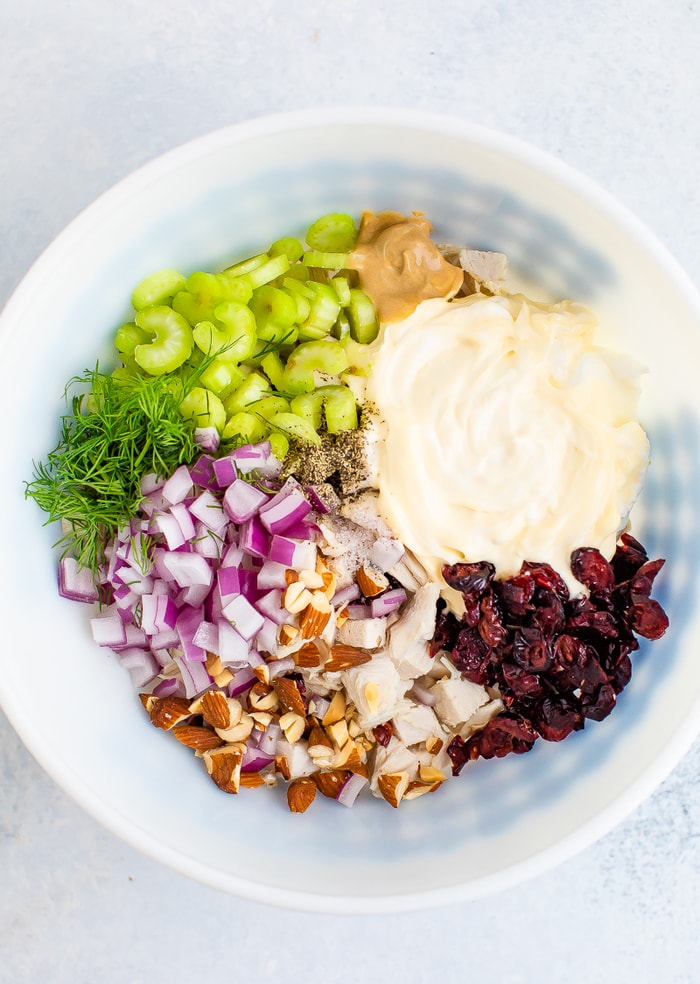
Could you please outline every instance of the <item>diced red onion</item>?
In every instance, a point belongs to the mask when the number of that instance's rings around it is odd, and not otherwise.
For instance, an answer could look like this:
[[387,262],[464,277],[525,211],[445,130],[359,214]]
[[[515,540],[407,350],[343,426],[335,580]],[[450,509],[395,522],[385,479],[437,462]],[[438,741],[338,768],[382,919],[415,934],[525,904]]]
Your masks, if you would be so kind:
[[118,614],[111,615],[101,615],[90,620],[92,635],[95,642],[99,645],[116,649],[126,645],[126,628],[124,622]]
[[186,465],[180,465],[167,480],[163,486],[161,491],[164,499],[171,505],[182,502],[191,493],[193,484],[189,470]]
[[182,531],[183,537],[186,542],[192,540],[195,534],[195,527],[193,518],[184,502],[173,504],[169,510],[171,515],[175,517]]
[[[278,643],[278,627],[276,623],[270,619],[265,618],[263,625],[256,635],[255,642],[256,649],[260,653],[272,653],[276,651]],[[252,654],[256,650],[251,650]]]
[[243,595],[237,595],[223,606],[223,615],[236,629],[236,630],[246,641],[250,641],[263,626],[265,619]]
[[239,548],[237,544],[231,544],[226,547],[222,557],[221,564],[222,568],[231,566],[236,567],[240,566],[244,558],[243,551]]
[[253,485],[237,477],[228,487],[224,496],[223,503],[224,509],[231,520],[238,524],[242,524],[253,517],[268,500],[267,494]]
[[141,491],[144,496],[147,496],[161,489],[163,485],[163,479],[153,472],[150,472],[143,475],[140,480],[139,485]]
[[347,605],[347,609],[348,618],[352,620],[369,619],[372,617],[371,610],[369,605],[359,603],[353,604],[355,603]]
[[258,680],[251,667],[247,665],[232,670],[232,678],[227,687],[229,696],[234,697],[250,689]]
[[296,480],[288,479],[280,490],[270,499],[263,504],[259,511],[260,521],[270,533],[282,533],[290,527],[298,523],[311,512],[312,507],[301,488]]
[[313,694],[310,700],[310,704],[313,703],[313,709],[314,716],[321,720],[329,709],[330,707],[330,700],[323,695]]
[[243,567],[239,569],[240,592],[250,603],[255,603],[260,594],[257,587],[257,572],[251,569]]
[[194,636],[200,623],[203,619],[203,609],[185,605],[179,613],[175,627],[179,636],[184,655],[187,661],[206,662],[206,650],[194,644]]
[[352,807],[357,796],[368,783],[367,779],[357,773],[351,773],[341,786],[335,797],[338,803],[347,807]]
[[295,570],[309,569],[314,571],[316,562],[316,547],[314,543],[294,540],[278,535],[273,535],[270,542],[268,558]]
[[241,764],[241,772],[252,772],[259,771],[270,765],[274,762],[274,755],[263,752],[249,741],[242,757]]
[[402,588],[390,589],[371,599],[370,604],[371,617],[376,618],[389,614],[399,609],[402,604],[407,600],[407,592]]
[[213,577],[212,569],[205,558],[196,553],[189,553],[170,551],[163,554],[159,559],[160,563],[172,576],[181,587],[187,587],[191,585],[211,585]]
[[183,545],[187,541],[176,518],[172,514],[160,512],[153,515],[153,524],[154,530],[162,534],[164,537],[169,550],[174,550]]
[[240,666],[245,666],[249,664],[250,656],[250,642],[243,637],[224,617],[217,621],[219,651],[218,655],[223,665]]
[[97,602],[99,595],[91,570],[86,567],[81,567],[73,557],[65,556],[59,561],[58,574],[59,595],[64,598],[88,603]]
[[273,659],[268,661],[267,665],[270,679],[274,679],[294,670],[295,668],[295,664],[293,656],[288,656],[278,659]]
[[221,535],[225,532],[229,519],[222,503],[210,490],[206,489],[194,500],[189,509],[191,516],[198,520],[208,528]]
[[393,538],[387,537],[380,537],[375,540],[370,549],[368,558],[371,564],[383,572],[390,570],[405,555],[405,550],[401,542]]
[[187,605],[197,607],[203,605],[209,594],[210,590],[210,586],[206,584],[194,584],[184,587],[175,597],[175,603],[178,608]]
[[182,681],[176,677],[170,677],[160,681],[153,689],[152,693],[157,697],[176,696],[184,696],[184,687]]
[[262,525],[256,515],[241,524],[239,532],[239,547],[247,554],[264,559],[268,557],[270,549],[270,538],[268,533]]
[[202,648],[209,653],[219,655],[219,633],[218,626],[203,619],[199,624],[193,636],[193,644]]
[[213,491],[218,488],[214,472],[213,465],[216,459],[209,454],[203,453],[189,469],[193,484],[197,487]]
[[205,451],[209,451],[216,452],[219,446],[220,440],[219,432],[216,427],[211,426],[209,427],[201,427],[195,428],[194,437],[195,442]]
[[241,593],[241,585],[240,568],[231,566],[233,567],[220,567],[216,574],[217,582],[222,600],[229,596]]
[[240,472],[246,474],[253,470],[265,465],[269,460],[271,456],[271,446],[269,441],[265,441],[255,444],[248,444],[240,447],[233,451],[231,456],[234,460]]
[[177,617],[176,607],[171,597],[163,595],[148,594],[141,597],[141,626],[147,634],[152,636],[164,631],[173,629],[176,623]]
[[278,625],[284,624],[289,619],[289,613],[282,607],[282,590],[278,588],[274,588],[259,597],[255,602],[255,606],[260,613]]
[[286,573],[287,569],[284,565],[270,560],[265,560],[257,575],[257,587],[262,590],[277,588],[283,589],[287,586]]
[[[169,629],[165,629],[152,635],[150,639],[151,648],[154,652],[160,650],[167,650],[180,645],[180,639],[178,633],[173,627]],[[172,657],[169,657],[168,662],[172,660]]]
[[260,751],[274,756],[278,740],[281,736],[281,728],[279,724],[276,720],[272,720],[265,730],[260,735],[257,741],[257,745]]
[[215,479],[219,488],[227,488],[238,479],[238,474],[234,458],[230,455],[213,460],[213,468]]
[[158,675],[160,668],[154,656],[147,650],[136,647],[125,649],[119,653],[119,663],[130,672],[132,680],[134,686],[139,689],[147,685]]
[[332,599],[332,604],[336,607],[345,605],[358,599],[361,595],[361,591],[358,584],[354,582],[353,583],[336,591]]
[[322,491],[318,486],[310,485],[305,487],[305,492],[314,509],[319,513],[326,514],[335,510],[340,505],[340,499],[330,485],[325,485]]
[[224,544],[220,534],[200,523],[195,524],[195,537],[192,542],[192,546],[194,551],[204,557],[214,561],[220,560]]
[[183,656],[176,656],[175,660],[180,670],[185,691],[186,698],[192,698],[207,689],[211,685],[212,680],[207,671],[204,663],[189,660]]

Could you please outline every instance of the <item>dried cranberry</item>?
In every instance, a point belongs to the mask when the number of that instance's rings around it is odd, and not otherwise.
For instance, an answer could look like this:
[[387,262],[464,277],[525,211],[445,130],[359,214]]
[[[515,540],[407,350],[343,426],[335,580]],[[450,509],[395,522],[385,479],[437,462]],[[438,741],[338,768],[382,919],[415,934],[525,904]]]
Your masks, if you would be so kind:
[[544,588],[538,588],[535,594],[535,604],[531,616],[534,626],[541,630],[544,636],[550,637],[564,628],[565,620],[565,609],[562,601],[556,593]]
[[644,563],[648,560],[648,556],[643,546],[629,533],[624,533],[621,537],[611,562],[617,583],[628,581]]
[[547,697],[540,704],[532,722],[539,733],[546,741],[560,741],[567,737],[572,731],[581,729],[584,725],[583,717],[580,710],[571,701],[564,697],[555,698]]
[[525,720],[509,713],[505,712],[497,717],[490,720],[485,727],[467,740],[464,752],[467,759],[503,757],[510,753],[521,754],[530,750],[538,736],[534,728]]
[[429,647],[430,655],[434,656],[442,650],[451,650],[454,645],[460,629],[459,621],[451,611],[447,610],[446,602],[442,599],[438,599],[437,606],[437,611],[434,635]]
[[515,632],[512,650],[513,658],[518,665],[525,669],[536,673],[543,672],[551,666],[552,660],[551,647],[539,628],[521,627]]
[[628,684],[632,673],[632,665],[628,656],[623,656],[617,663],[612,671],[610,681],[616,693],[620,693]]
[[571,556],[571,566],[572,572],[578,581],[588,588],[591,593],[604,595],[610,593],[615,585],[615,575],[611,565],[597,549],[584,547],[574,551]]
[[468,627],[460,631],[451,654],[452,660],[457,669],[461,671],[465,677],[475,683],[482,684],[488,683],[488,674],[487,670],[491,654],[491,649],[484,641],[476,628]]
[[565,625],[569,631],[576,630],[585,632],[591,635],[596,635],[614,639],[619,636],[619,628],[617,620],[612,613],[605,610],[590,609],[568,617]]
[[445,565],[442,572],[446,583],[451,587],[461,592],[475,592],[480,594],[484,592],[495,576],[495,566],[489,562],[484,561],[475,563],[459,563],[452,565]]
[[496,648],[502,644],[507,638],[507,631],[502,622],[502,616],[496,599],[493,593],[489,591],[481,598],[480,607],[480,615],[477,626],[480,636],[489,647]]
[[454,776],[459,775],[463,767],[469,759],[468,752],[465,739],[457,734],[448,745],[446,751],[452,763],[452,772]]
[[607,681],[607,677],[597,657],[595,650],[580,639],[569,634],[561,634],[554,644],[553,653],[554,664],[553,672],[558,688],[573,692],[579,689],[587,692],[595,689]]
[[521,573],[529,572],[538,587],[545,588],[557,594],[561,599],[565,601],[569,599],[569,590],[561,576],[548,564],[544,563],[534,563],[526,561],[522,563]]
[[604,682],[597,690],[594,694],[585,694],[582,698],[581,705],[584,718],[600,721],[607,717],[614,708],[616,701],[616,694],[613,685],[608,682]]
[[630,579],[628,588],[630,600],[634,604],[642,602],[650,598],[651,593],[654,581],[658,573],[665,563],[663,559],[647,562],[640,567]]
[[663,636],[669,624],[668,618],[660,604],[653,599],[648,599],[632,605],[628,611],[629,623],[633,631],[647,639],[655,640]]
[[534,580],[528,573],[516,575],[500,582],[494,582],[494,586],[498,593],[504,608],[510,613],[517,616],[526,615],[533,597],[536,585]]
[[394,733],[393,725],[391,721],[386,722],[376,726],[373,730],[373,734],[378,744],[384,747],[387,747]]
[[499,681],[504,691],[509,691],[514,697],[539,697],[544,695],[544,689],[540,677],[510,662],[503,662],[500,667]]

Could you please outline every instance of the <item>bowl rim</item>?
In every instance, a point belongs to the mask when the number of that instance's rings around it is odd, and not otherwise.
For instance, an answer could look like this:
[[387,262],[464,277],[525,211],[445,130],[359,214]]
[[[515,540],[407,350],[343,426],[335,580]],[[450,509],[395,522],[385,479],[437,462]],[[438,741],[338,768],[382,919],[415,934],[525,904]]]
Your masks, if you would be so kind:
[[[0,348],[32,296],[34,285],[47,276],[66,250],[129,197],[157,178],[220,148],[233,146],[259,137],[304,128],[377,125],[450,135],[479,145],[552,176],[555,181],[608,216],[629,235],[639,241],[646,253],[669,275],[700,322],[700,292],[680,264],[643,221],[601,185],[551,153],[502,131],[447,114],[403,107],[319,106],[252,117],[205,133],[148,160],[100,194],[96,199],[82,209],[35,259],[11,293],[0,314]],[[198,882],[251,901],[293,910],[339,914],[365,914],[412,911],[474,900],[503,891],[543,873],[593,844],[631,814],[662,782],[687,752],[700,731],[700,695],[674,736],[632,784],[595,817],[568,836],[509,868],[457,885],[398,894],[342,896],[284,889],[252,882],[194,860],[161,843],[132,820],[106,806],[78,774],[49,747],[34,738],[20,701],[8,690],[0,676],[0,705],[29,752],[47,773],[80,807],[116,836],[149,857]]]

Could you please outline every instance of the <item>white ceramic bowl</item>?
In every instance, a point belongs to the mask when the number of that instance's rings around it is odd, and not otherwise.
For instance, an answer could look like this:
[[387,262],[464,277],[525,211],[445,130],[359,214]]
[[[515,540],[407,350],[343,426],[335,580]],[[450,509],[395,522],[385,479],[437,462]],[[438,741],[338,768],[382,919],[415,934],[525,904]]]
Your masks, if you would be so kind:
[[[242,897],[297,908],[338,912],[396,911],[469,899],[509,886],[558,862],[605,833],[647,796],[686,750],[700,722],[700,607],[698,603],[700,396],[700,301],[689,281],[655,239],[608,195],[560,162],[514,140],[463,122],[416,112],[338,108],[258,119],[216,132],[165,155],[124,180],[79,216],[35,264],[15,293],[0,320],[0,388],[7,418],[2,436],[0,503],[4,537],[0,581],[6,641],[0,649],[0,700],[17,731],[47,772],[91,814],[134,847],[192,877]],[[656,594],[673,620],[665,639],[636,653],[634,675],[612,716],[557,745],[539,742],[530,754],[469,766],[458,780],[393,812],[381,801],[363,798],[349,811],[321,797],[305,815],[290,815],[282,795],[255,790],[231,798],[217,790],[191,755],[148,723],[124,669],[90,641],[86,607],[60,600],[56,592],[55,530],[42,526],[43,516],[24,496],[24,481],[56,440],[65,381],[109,351],[109,336],[128,313],[130,291],[142,276],[160,267],[214,270],[282,235],[303,232],[309,220],[331,209],[358,213],[364,208],[424,211],[434,224],[437,240],[503,250],[515,274],[539,297],[574,297],[591,305],[603,319],[605,340],[638,356],[650,369],[640,410],[651,439],[652,463],[646,488],[633,516],[634,531],[653,555],[668,558]]]

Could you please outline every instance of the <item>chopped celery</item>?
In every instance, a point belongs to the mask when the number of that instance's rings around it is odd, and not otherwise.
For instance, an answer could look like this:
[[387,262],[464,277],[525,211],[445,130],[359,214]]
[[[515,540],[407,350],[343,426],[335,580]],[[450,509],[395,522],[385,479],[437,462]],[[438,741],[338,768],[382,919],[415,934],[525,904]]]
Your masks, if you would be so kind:
[[265,264],[270,258],[267,253],[261,253],[246,259],[228,267],[222,271],[222,275],[228,278],[237,278],[250,273]]
[[255,317],[258,332],[272,324],[277,328],[289,328],[297,319],[297,305],[294,297],[288,291],[268,284],[255,288],[248,306]]
[[269,421],[274,414],[282,412],[288,412],[290,408],[290,402],[282,396],[270,395],[264,396],[259,400],[253,403],[248,404],[246,408],[247,412],[254,413]]
[[253,351],[256,339],[256,329],[255,320],[249,307],[231,300],[215,306],[214,313],[219,325],[209,320],[200,321],[192,330],[195,345],[206,355],[217,355],[220,360],[236,363],[248,358]]
[[163,304],[167,301],[172,299],[177,292],[184,288],[186,279],[182,273],[173,269],[163,269],[149,275],[140,282],[132,293],[132,305],[136,311],[152,306]]
[[351,297],[349,282],[347,277],[341,276],[335,276],[330,280],[330,284],[335,291],[340,305],[344,307],[350,303]]
[[200,374],[200,383],[223,400],[244,381],[245,375],[238,366],[220,357],[215,357]]
[[304,263],[310,267],[324,269],[343,269],[348,267],[350,254],[346,252],[333,252],[309,251],[304,254],[303,259]]
[[193,387],[179,405],[180,412],[184,418],[194,420],[197,427],[215,427],[220,433],[226,421],[226,412],[220,398],[204,387]]
[[291,402],[291,410],[309,422],[317,431],[325,417],[327,433],[335,434],[344,431],[357,429],[358,424],[356,402],[352,391],[345,385],[328,385],[319,387],[311,392],[296,396]]
[[254,289],[270,282],[285,274],[290,269],[290,263],[285,254],[280,255],[270,258],[264,263],[246,274],[245,277],[250,286]]
[[115,337],[115,346],[117,350],[123,358],[132,356],[137,345],[143,344],[149,342],[152,337],[151,333],[141,328],[134,322],[129,322],[122,325],[117,331]]
[[299,337],[306,341],[321,338],[330,332],[340,312],[340,304],[335,290],[328,284],[309,282],[309,285],[313,292],[313,296],[308,317],[300,326]]
[[330,213],[316,219],[309,228],[306,235],[306,241],[311,250],[327,252],[349,251],[354,247],[357,235],[354,220],[351,215],[343,213]]
[[139,344],[134,348],[134,359],[140,367],[152,375],[161,375],[172,371],[182,365],[191,354],[193,346],[192,331],[186,319],[167,306],[156,306],[143,309],[136,314],[136,325],[154,337],[152,341]]
[[318,370],[332,376],[343,372],[348,366],[348,360],[345,350],[339,342],[329,339],[305,342],[296,347],[288,358],[283,377],[283,391],[295,394],[310,392],[315,388],[314,371]]
[[265,395],[270,395],[270,384],[266,378],[257,372],[251,372],[244,380],[224,402],[225,411],[229,417],[245,409],[250,404],[259,400]]
[[269,379],[273,387],[278,390],[284,390],[284,374],[285,366],[277,352],[271,351],[264,355],[260,362],[260,366]]
[[283,254],[287,257],[291,264],[301,259],[304,251],[302,243],[297,239],[293,237],[284,237],[273,242],[268,251],[269,256],[272,257]]
[[346,309],[350,327],[351,334],[354,340],[362,344],[367,344],[375,340],[379,332],[379,325],[373,303],[365,291],[354,287],[350,292],[350,299]]
[[240,438],[242,443],[255,443],[265,439],[268,434],[268,428],[266,422],[254,414],[244,411],[239,411],[231,416],[226,422],[222,434],[222,439],[227,440]]
[[321,439],[309,421],[291,412],[284,412],[273,415],[269,423],[284,433],[289,437],[318,446],[321,444]]
[[270,443],[272,454],[280,461],[284,460],[289,450],[289,440],[285,433],[278,431],[273,431],[267,436]]

